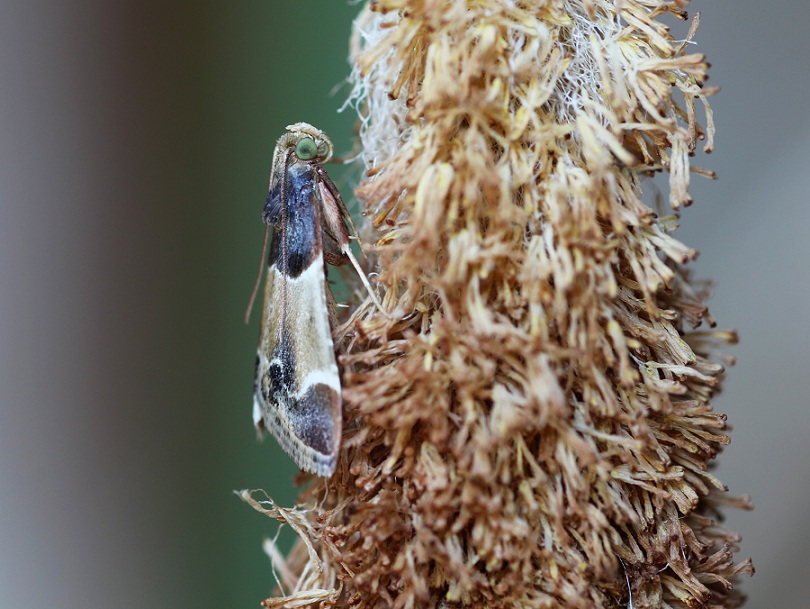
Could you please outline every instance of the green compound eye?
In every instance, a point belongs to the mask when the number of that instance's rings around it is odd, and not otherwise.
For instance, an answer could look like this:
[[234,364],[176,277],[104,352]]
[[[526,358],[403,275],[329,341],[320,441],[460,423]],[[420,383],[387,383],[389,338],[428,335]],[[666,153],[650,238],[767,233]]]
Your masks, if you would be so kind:
[[298,158],[302,160],[312,160],[318,156],[318,149],[316,143],[310,138],[304,138],[298,142],[295,149],[295,153]]

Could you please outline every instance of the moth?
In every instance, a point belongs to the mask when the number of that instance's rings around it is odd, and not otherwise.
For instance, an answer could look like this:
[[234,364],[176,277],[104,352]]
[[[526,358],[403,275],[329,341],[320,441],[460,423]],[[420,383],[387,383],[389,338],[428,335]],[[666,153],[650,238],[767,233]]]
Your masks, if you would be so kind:
[[[305,122],[287,126],[287,132],[279,139],[274,152],[268,195],[261,219],[274,232],[269,252],[255,376],[253,419],[258,431],[269,430],[283,448],[303,470],[328,478],[335,472],[342,430],[341,385],[330,326],[325,263],[337,266],[351,262],[360,270],[350,248],[347,221],[355,233],[351,218],[338,190],[322,166],[333,154],[333,145],[323,132]],[[370,291],[367,280],[361,270],[361,277]]]

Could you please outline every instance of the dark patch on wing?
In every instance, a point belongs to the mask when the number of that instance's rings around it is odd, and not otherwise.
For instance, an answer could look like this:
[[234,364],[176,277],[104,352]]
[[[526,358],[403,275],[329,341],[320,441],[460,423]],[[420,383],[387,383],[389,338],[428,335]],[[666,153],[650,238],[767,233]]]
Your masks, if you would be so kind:
[[277,179],[270,186],[264,207],[262,213],[262,221],[267,224],[274,225],[278,225],[281,215],[281,180]]
[[297,393],[298,389],[295,377],[296,363],[295,353],[293,351],[288,332],[286,328],[282,328],[280,339],[274,348],[270,355],[270,363],[268,370],[270,395],[279,397],[288,394],[293,395]]
[[340,403],[339,396],[332,388],[322,384],[314,384],[309,387],[303,396],[292,405],[292,411],[295,430],[295,435],[307,445],[323,455],[330,455],[334,453],[336,439],[334,433],[340,433],[340,429],[335,427],[335,415]]
[[[321,243],[321,235],[320,202],[315,171],[309,164],[295,163],[288,168],[287,177],[287,201],[281,203],[286,205],[285,229],[286,260],[282,259],[281,230],[275,229],[267,264],[275,264],[281,274],[294,278],[298,277],[313,261],[322,256]],[[269,200],[266,209],[271,205]]]

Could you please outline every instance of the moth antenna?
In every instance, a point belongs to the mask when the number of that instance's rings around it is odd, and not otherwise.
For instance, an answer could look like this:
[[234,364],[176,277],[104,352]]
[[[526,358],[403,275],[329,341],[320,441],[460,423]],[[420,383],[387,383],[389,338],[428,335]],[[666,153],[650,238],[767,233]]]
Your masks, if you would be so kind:
[[260,265],[257,277],[246,311],[244,319],[244,323],[247,325],[249,323],[249,319],[256,296],[260,285],[265,263],[266,248],[267,246],[270,225],[267,223],[264,237],[263,246],[260,262]]
[[349,258],[373,302],[382,315],[389,319],[396,319],[396,317],[386,312],[372,288],[364,271],[360,266],[351,249],[348,243],[340,247],[341,249]]

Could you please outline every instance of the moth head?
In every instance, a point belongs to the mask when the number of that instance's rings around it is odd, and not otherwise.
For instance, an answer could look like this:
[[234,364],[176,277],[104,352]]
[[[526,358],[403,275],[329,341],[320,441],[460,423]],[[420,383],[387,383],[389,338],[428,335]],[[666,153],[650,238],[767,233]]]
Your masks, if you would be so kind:
[[311,125],[304,123],[297,123],[287,127],[288,134],[294,146],[294,153],[298,159],[305,161],[315,161],[319,163],[325,163],[333,156],[333,145],[327,136],[321,131]]

